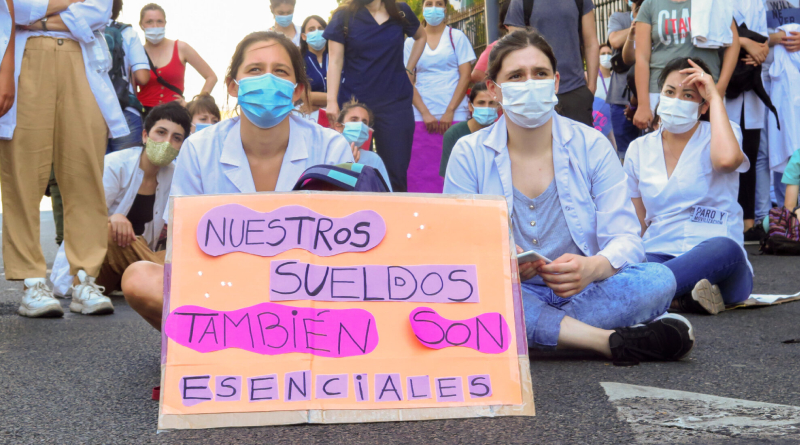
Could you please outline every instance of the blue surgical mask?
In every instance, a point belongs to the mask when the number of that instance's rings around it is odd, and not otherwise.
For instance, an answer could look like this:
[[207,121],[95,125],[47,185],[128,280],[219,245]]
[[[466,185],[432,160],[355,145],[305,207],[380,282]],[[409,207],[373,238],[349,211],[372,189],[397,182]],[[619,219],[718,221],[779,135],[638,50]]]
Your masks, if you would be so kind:
[[276,77],[271,72],[260,76],[244,78],[237,82],[239,86],[238,97],[238,103],[248,120],[258,127],[264,129],[271,128],[277,125],[294,109],[292,98],[296,85],[287,80]]
[[631,8],[632,9],[634,4],[632,0],[628,0],[628,3],[627,1],[629,8]]
[[293,14],[290,14],[286,15],[275,15],[275,20],[277,24],[281,27],[285,28],[290,26],[292,23],[293,18]]
[[346,122],[344,125],[344,129],[342,133],[346,140],[351,143],[355,143],[358,148],[365,143],[369,137],[369,127],[362,122]]
[[484,127],[490,125],[496,121],[498,117],[497,109],[493,107],[474,107],[474,111],[471,116],[475,119],[478,124]]
[[426,22],[432,26],[436,26],[442,23],[445,17],[445,9],[440,7],[424,7],[423,10],[423,16]]
[[310,47],[317,51],[321,50],[325,47],[327,40],[323,36],[324,30],[316,30],[306,33],[306,41]]
[[193,125],[195,126],[195,132],[198,132],[202,130],[211,126],[213,124],[207,123],[197,123]]

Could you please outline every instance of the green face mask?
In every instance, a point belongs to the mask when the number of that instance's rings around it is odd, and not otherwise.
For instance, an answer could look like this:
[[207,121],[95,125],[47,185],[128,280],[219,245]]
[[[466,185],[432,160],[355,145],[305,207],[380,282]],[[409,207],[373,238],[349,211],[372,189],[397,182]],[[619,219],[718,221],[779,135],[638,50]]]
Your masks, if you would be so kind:
[[146,155],[150,162],[158,167],[162,167],[167,165],[177,157],[179,151],[172,147],[168,141],[162,142],[156,142],[149,138],[148,139],[145,148]]

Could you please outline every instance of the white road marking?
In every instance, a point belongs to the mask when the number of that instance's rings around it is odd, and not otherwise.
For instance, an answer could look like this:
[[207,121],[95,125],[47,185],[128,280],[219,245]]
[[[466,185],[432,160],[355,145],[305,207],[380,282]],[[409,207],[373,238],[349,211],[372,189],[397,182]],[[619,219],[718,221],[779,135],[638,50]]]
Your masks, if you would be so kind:
[[614,404],[621,420],[627,421],[636,435],[637,443],[673,443],[690,442],[695,443],[699,440],[718,440],[733,437],[745,439],[795,438],[800,440],[800,407],[759,402],[688,392],[610,382],[601,382],[610,402]]

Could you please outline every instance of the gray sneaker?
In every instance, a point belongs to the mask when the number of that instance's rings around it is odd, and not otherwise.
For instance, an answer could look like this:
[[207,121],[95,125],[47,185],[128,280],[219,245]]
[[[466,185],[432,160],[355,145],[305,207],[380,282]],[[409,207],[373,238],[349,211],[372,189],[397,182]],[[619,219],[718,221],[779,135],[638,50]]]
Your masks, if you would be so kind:
[[48,287],[44,278],[24,279],[26,289],[20,306],[18,310],[19,315],[32,318],[47,317],[61,317],[64,313],[59,301],[55,299],[52,292]]
[[113,313],[114,309],[110,299],[103,295],[104,288],[95,284],[95,278],[87,275],[85,271],[82,270],[77,273],[81,284],[72,287],[72,300],[70,307],[70,311],[88,315],[100,315]]

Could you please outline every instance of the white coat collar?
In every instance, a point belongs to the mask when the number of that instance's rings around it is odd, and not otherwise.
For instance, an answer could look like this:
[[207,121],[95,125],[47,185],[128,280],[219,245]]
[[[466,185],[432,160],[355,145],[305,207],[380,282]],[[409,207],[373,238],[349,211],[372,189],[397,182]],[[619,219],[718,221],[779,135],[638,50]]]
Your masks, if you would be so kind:
[[[506,117],[504,114],[491,128],[490,132],[484,142],[485,146],[494,150],[499,154],[505,150],[507,152],[508,137]],[[573,138],[574,134],[571,123],[568,119],[561,116],[553,112],[552,136],[554,141],[554,146],[563,147]]]
[[[225,174],[241,193],[256,193],[255,186],[247,157],[244,151],[241,139],[241,120],[238,120],[228,133],[224,141],[220,161],[223,166]],[[290,178],[299,178],[305,169],[308,157],[309,133],[298,127],[303,126],[294,115],[290,115],[290,134],[288,144],[276,185],[276,191],[284,191],[287,184],[282,184]]]

